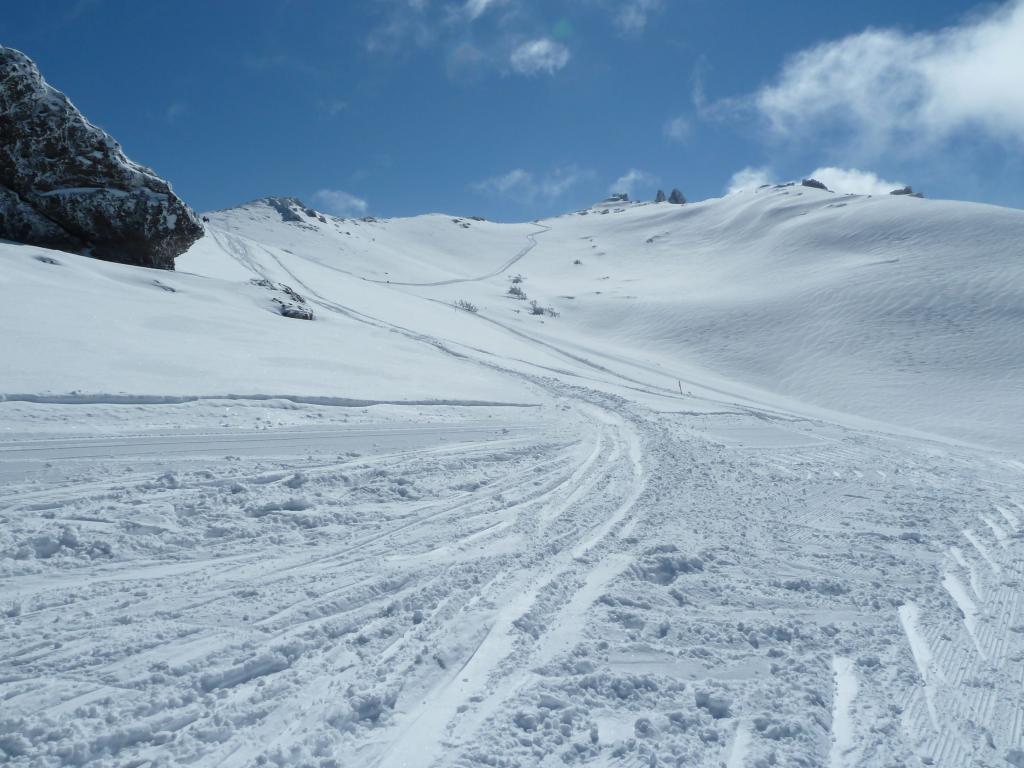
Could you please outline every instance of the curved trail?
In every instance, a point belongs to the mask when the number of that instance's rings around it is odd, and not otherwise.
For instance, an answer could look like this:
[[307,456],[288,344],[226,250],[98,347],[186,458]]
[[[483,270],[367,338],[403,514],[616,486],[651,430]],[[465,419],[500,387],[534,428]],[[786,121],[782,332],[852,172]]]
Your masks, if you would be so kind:
[[528,244],[507,261],[491,272],[477,277],[467,278],[457,278],[446,280],[430,282],[406,282],[390,280],[379,280],[367,278],[360,278],[368,282],[398,286],[413,287],[436,287],[463,283],[478,282],[496,277],[507,271],[532,251],[537,245],[536,236],[545,232],[550,231],[551,227],[537,223],[535,225],[540,231],[526,235]]

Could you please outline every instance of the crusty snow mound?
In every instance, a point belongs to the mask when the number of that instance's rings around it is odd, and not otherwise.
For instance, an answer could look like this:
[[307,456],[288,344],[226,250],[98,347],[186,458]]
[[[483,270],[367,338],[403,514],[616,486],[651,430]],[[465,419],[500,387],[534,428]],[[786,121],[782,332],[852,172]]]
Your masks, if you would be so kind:
[[202,235],[202,226],[195,214],[172,191],[170,185],[151,170],[129,160],[113,138],[87,120],[65,96],[47,83],[31,60],[18,50],[0,46],[0,238],[85,254],[105,260],[173,270],[175,257]]

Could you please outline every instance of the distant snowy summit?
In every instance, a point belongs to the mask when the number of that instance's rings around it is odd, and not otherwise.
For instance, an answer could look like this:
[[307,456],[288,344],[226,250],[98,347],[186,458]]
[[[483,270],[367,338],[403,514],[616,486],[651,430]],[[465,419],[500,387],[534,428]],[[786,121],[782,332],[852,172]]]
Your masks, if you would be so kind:
[[83,254],[108,261],[173,270],[175,259],[203,235],[203,227],[195,213],[173,193],[170,185],[151,170],[128,159],[117,141],[87,120],[65,96],[47,83],[32,60],[17,50],[0,45],[0,238]]

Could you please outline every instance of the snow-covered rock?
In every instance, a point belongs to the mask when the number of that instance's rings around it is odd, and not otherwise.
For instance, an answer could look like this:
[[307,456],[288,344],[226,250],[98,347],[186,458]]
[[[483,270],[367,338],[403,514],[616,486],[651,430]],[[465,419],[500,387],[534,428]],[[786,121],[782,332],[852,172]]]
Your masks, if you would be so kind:
[[169,184],[151,170],[128,159],[115,139],[88,121],[63,94],[48,84],[32,60],[17,50],[0,46],[0,238],[85,254],[105,260],[173,270],[174,259],[202,235],[203,229],[195,213],[174,194]]

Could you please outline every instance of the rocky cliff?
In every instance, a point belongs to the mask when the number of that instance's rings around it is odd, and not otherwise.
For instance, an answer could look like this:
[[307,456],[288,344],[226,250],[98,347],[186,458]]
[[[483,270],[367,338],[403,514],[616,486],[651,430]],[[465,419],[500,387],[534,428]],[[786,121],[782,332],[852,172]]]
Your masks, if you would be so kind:
[[174,269],[174,259],[202,235],[203,229],[197,215],[174,194],[170,185],[151,170],[128,159],[115,139],[88,121],[63,94],[49,85],[31,60],[20,52],[0,45],[0,238],[85,254],[101,259],[148,267]]

